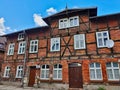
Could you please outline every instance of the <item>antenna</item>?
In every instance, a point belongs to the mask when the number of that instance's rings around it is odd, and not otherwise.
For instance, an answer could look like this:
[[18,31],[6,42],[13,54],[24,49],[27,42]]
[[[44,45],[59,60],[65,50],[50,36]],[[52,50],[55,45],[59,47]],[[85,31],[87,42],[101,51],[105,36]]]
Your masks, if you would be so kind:
[[106,43],[107,48],[112,48],[114,45],[114,41],[112,40],[107,40]]
[[68,9],[67,2],[66,5],[65,9],[67,10]]

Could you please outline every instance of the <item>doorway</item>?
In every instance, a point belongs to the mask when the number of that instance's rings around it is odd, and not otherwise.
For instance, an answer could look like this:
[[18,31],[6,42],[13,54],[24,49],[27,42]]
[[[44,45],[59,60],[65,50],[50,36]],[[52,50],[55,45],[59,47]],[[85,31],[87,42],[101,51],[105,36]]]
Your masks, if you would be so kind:
[[82,73],[82,68],[81,64],[77,63],[72,63],[70,64],[69,65],[69,88],[83,88],[83,84]]

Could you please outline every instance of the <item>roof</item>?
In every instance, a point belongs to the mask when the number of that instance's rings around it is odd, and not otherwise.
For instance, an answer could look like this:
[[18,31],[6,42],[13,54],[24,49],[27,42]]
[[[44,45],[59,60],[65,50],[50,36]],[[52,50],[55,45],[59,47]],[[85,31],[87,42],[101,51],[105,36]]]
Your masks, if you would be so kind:
[[[45,20],[47,23],[48,25],[48,22],[49,18],[53,18],[58,17],[62,15],[65,15],[67,13],[68,14],[72,13],[79,12],[87,10],[91,10],[89,12],[91,17],[92,16],[96,16],[97,14],[97,7],[90,7],[86,8],[81,8],[67,9],[67,8],[64,10],[57,13],[44,18],[42,19]],[[28,28],[29,29],[20,30],[16,32],[10,33],[2,36],[7,36],[19,33],[25,31],[25,32],[32,31],[39,29],[49,28],[49,26],[42,26],[42,27]]]
[[100,18],[113,16],[117,16],[120,15],[120,11],[119,13],[108,14],[99,16],[95,16],[89,18],[92,20],[93,19]]
[[[46,20],[46,19],[58,16],[60,16],[67,13],[67,14],[75,12],[83,11],[87,10],[91,10],[90,15],[91,13],[91,17],[92,15],[95,16],[97,15],[97,7],[90,7],[86,8],[81,8],[67,9],[67,8],[55,14],[48,16],[42,19]],[[93,10],[93,11],[92,12],[92,10]]]
[[14,34],[20,33],[24,31],[26,32],[33,31],[37,29],[41,29],[39,30],[50,27],[48,26],[42,26],[40,27],[29,28],[27,29],[21,30],[14,32],[3,35],[2,37],[8,36]]

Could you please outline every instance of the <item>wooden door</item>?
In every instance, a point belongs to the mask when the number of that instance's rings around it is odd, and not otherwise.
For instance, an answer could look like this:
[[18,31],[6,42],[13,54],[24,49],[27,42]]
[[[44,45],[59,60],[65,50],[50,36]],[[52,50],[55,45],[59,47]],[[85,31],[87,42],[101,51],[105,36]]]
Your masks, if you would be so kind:
[[36,67],[30,67],[30,68],[29,81],[28,86],[31,87],[34,85],[35,81],[36,71]]
[[79,66],[78,67],[76,63],[76,65],[74,64],[75,65],[70,65],[69,68],[69,88],[82,88],[83,87],[82,74],[82,69],[81,65]]

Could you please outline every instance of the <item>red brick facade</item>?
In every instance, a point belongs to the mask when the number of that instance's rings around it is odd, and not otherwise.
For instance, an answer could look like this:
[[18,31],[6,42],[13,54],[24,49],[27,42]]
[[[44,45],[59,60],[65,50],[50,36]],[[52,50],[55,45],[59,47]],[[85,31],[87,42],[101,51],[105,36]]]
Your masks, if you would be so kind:
[[[106,63],[109,62],[117,62],[119,65],[120,51],[120,18],[119,20],[120,14],[110,15],[103,16],[99,17],[96,16],[96,8],[91,8],[89,9],[77,10],[75,9],[61,12],[52,16],[43,19],[47,22],[49,22],[49,27],[43,27],[30,29],[26,30],[27,36],[27,48],[25,53],[26,53],[26,75],[28,79],[28,83],[29,82],[29,78],[30,66],[34,66],[38,65],[42,66],[42,65],[46,64],[50,65],[50,71],[49,75],[53,73],[53,65],[56,64],[61,64],[62,66],[62,80],[53,80],[50,82],[70,83],[69,80],[69,64],[74,63],[80,63],[82,67],[82,73],[83,79],[82,77],[83,83],[84,85],[89,84],[96,84],[100,83],[107,84],[119,84],[119,81],[109,81],[108,79],[106,67]],[[19,43],[18,38],[18,34],[22,32],[23,31],[20,32],[7,35],[6,35],[8,42],[7,40],[7,45],[11,43],[15,42],[14,55],[7,55],[8,45],[6,49],[4,60],[4,64],[2,66],[2,71],[4,75],[5,66],[10,66],[11,68],[10,72],[12,73],[14,80],[21,80],[16,78],[15,79],[16,74],[16,70],[18,65],[23,65],[24,58],[25,54],[19,54],[18,53],[18,49]],[[108,31],[109,35],[109,38],[113,40],[115,45],[111,48],[104,47],[100,49],[97,45],[96,32],[100,32],[102,31]],[[79,16],[79,26],[63,29],[59,29],[59,19],[66,18],[64,17],[69,17],[72,16]],[[100,63],[101,67],[102,75],[102,80],[90,80],[90,75],[89,64],[93,62],[97,62]],[[85,39],[86,47],[85,49],[81,49],[75,50],[74,47],[74,35],[76,35],[77,34],[85,34]],[[50,49],[50,39],[54,37],[60,37],[60,51],[56,52],[51,52]],[[38,53],[29,53],[30,41],[30,40],[34,40],[37,39],[38,41]],[[41,80],[41,82],[48,82],[48,80]],[[39,71],[35,73],[41,74],[40,70],[37,70]],[[4,81],[10,78],[7,78],[7,79],[3,77]],[[67,11],[67,16],[66,14]]]

